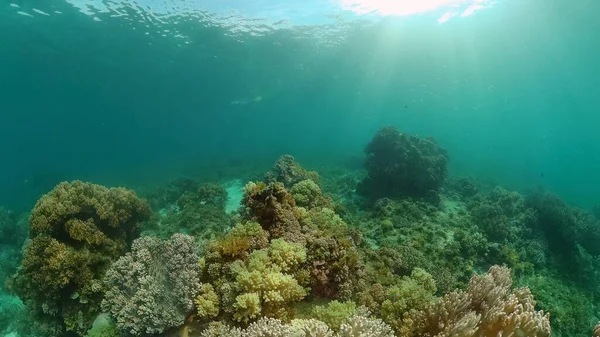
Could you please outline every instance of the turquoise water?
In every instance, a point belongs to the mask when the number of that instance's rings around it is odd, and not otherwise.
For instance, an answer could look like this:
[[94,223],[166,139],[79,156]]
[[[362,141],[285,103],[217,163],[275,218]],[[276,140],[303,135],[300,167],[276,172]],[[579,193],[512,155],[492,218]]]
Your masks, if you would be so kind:
[[452,170],[457,174],[486,177],[520,190],[535,185],[547,186],[572,203],[588,208],[597,202],[599,160],[597,107],[600,66],[597,61],[599,4],[593,1],[498,1],[466,17],[455,16],[441,25],[438,20],[449,8],[408,16],[356,15],[329,2],[300,5],[262,2],[141,2],[137,5],[113,1],[76,2],[79,7],[60,1],[16,1],[3,3],[0,13],[0,77],[2,166],[0,204],[17,207],[27,204],[58,181],[78,177],[110,184],[122,184],[171,173],[198,162],[271,156],[289,152],[307,160],[318,156],[335,157],[358,153],[379,126],[396,125],[404,132],[435,137],[450,153]]
[[[600,316],[600,261],[593,248],[600,237],[600,212],[583,213],[600,204],[600,19],[600,2],[593,0],[447,0],[443,1],[325,0],[289,1],[197,0],[7,0],[0,4],[0,278],[10,279],[19,266],[29,214],[38,199],[62,181],[83,180],[110,187],[124,186],[147,198],[155,216],[142,226],[142,233],[167,239],[172,232],[188,233],[203,244],[225,234],[236,222],[255,221],[238,206],[249,206],[246,182],[262,180],[281,154],[292,154],[306,169],[319,171],[321,182],[302,186],[318,196],[321,188],[331,201],[318,219],[338,225],[338,220],[363,231],[359,252],[374,252],[392,241],[393,252],[411,254],[419,263],[406,269],[430,271],[438,284],[436,296],[455,288],[465,287],[472,272],[484,273],[489,266],[506,264],[514,270],[515,284],[531,287],[541,309],[552,312],[553,336],[588,336]],[[365,175],[365,146],[382,127],[391,126],[408,135],[434,138],[447,153],[449,177],[473,177],[482,194],[461,196],[460,185],[451,180],[441,190],[440,203],[427,206],[405,199],[360,205],[356,186]],[[23,305],[14,295],[0,291],[0,335],[26,329],[7,325],[22,315]],[[403,270],[400,290],[390,290],[390,297],[413,285],[412,274]],[[115,250],[95,272],[101,274],[119,257]],[[569,207],[545,194],[527,194],[540,187],[559,196]],[[62,294],[66,303],[76,302],[80,293]],[[441,271],[440,255],[448,259],[449,269]],[[59,317],[60,336],[69,320]],[[46,309],[38,297],[32,307]],[[174,180],[191,175],[200,180]],[[76,331],[81,337],[90,324]]]

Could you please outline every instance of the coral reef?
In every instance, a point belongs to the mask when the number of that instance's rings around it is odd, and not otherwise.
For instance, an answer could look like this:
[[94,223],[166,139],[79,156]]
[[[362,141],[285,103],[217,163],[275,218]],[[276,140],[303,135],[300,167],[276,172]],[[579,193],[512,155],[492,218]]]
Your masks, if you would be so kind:
[[439,191],[447,175],[447,168],[448,154],[431,138],[423,139],[401,133],[394,127],[386,127],[379,130],[370,142],[365,148],[366,158],[365,165],[368,175],[359,185],[358,190],[373,201],[383,197],[397,198],[408,197],[421,198],[435,202],[439,201]]
[[116,321],[116,325],[119,330],[129,335],[138,336],[151,336],[179,326],[184,325],[187,315],[193,310],[194,300],[201,290],[200,277],[201,268],[198,262],[197,248],[193,237],[182,234],[175,234],[167,241],[150,237],[143,237],[134,241],[131,251],[117,260],[106,273],[104,282],[108,289],[102,304],[103,310],[110,313]]
[[129,246],[139,233],[139,224],[150,216],[150,210],[146,202],[138,198],[134,192],[121,188],[107,188],[89,183],[76,181],[61,183],[38,201],[32,211],[29,221],[30,240],[25,249],[22,263],[19,270],[8,283],[9,288],[15,291],[25,303],[27,308],[43,325],[47,326],[46,336],[61,335],[64,330],[77,332],[82,335],[88,330],[92,322],[100,310],[100,303],[106,289],[101,282],[104,273],[110,263],[126,252]]
[[[569,337],[587,336],[599,317],[600,261],[597,257],[597,216],[571,207],[549,193],[533,193],[525,198],[517,193],[459,177],[445,183],[447,154],[432,141],[404,135],[392,128],[384,128],[367,147],[367,173],[358,190],[369,199],[367,205],[354,189],[365,172],[330,167],[328,176],[305,170],[289,154],[278,159],[265,182],[247,182],[238,211],[226,215],[227,191],[220,185],[192,179],[179,180],[151,196],[160,210],[151,220],[148,205],[129,190],[107,188],[82,182],[64,183],[38,201],[30,218],[30,237],[20,269],[6,284],[24,300],[25,306],[0,307],[0,321],[8,321],[17,315],[28,317],[10,325],[6,333],[18,331],[20,336],[191,337],[243,336],[418,337],[550,336]],[[17,238],[24,234],[16,216],[6,211],[0,219]],[[138,239],[141,228],[146,236]],[[245,177],[261,175],[247,172]]]

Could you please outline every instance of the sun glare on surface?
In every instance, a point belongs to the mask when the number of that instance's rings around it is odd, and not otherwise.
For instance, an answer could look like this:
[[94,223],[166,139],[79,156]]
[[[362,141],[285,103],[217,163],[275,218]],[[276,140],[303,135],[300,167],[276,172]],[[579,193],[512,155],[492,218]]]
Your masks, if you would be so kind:
[[443,23],[456,16],[468,16],[483,8],[490,7],[494,2],[490,0],[339,0],[341,7],[346,10],[350,10],[360,15],[365,14],[377,14],[383,16],[406,16],[441,10],[445,10],[445,12],[437,21]]

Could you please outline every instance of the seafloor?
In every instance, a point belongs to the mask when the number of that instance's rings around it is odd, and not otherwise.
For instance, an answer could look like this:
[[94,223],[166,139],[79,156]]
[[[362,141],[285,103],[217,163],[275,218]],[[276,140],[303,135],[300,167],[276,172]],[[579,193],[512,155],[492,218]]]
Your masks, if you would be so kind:
[[6,282],[0,301],[0,332],[12,336],[387,336],[590,336],[598,319],[600,211],[576,209],[544,189],[519,193],[473,177],[454,177],[447,169],[448,154],[433,140],[407,136],[392,128],[382,128],[365,148],[365,157],[302,165],[288,154],[270,163],[251,163],[220,167],[218,175],[210,165],[187,177],[179,177],[158,186],[140,186],[134,189],[109,188],[82,181],[62,182],[39,199],[29,214],[18,214],[0,208],[0,275]]

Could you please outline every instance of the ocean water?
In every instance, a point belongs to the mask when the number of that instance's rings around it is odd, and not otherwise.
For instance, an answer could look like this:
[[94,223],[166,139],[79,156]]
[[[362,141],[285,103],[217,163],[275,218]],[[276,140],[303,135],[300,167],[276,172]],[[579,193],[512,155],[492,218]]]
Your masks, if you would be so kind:
[[[82,178],[113,185],[155,179],[156,175],[170,174],[198,162],[273,157],[288,152],[305,159],[361,154],[362,148],[380,126],[397,125],[402,132],[433,137],[450,152],[450,164],[455,174],[487,177],[518,190],[543,184],[574,204],[589,208],[598,202],[600,155],[598,151],[598,92],[600,73],[596,50],[600,44],[597,1],[458,1],[460,7],[444,6],[430,12],[407,1],[385,7],[386,1],[344,6],[327,1],[302,3],[227,1],[36,1],[17,0],[3,3],[0,13],[0,79],[2,155],[0,205],[28,208],[38,195],[63,179]],[[470,14],[465,12],[472,5],[483,7]],[[354,8],[376,11],[366,15]]]
[[0,6],[0,205],[17,212],[29,212],[37,199],[61,181],[78,179],[108,186],[123,186],[141,191],[199,170],[219,181],[231,170],[241,173],[222,181],[235,202],[226,204],[228,213],[236,210],[247,173],[268,170],[279,156],[290,153],[305,166],[314,169],[341,166],[362,167],[363,148],[381,127],[392,125],[407,134],[433,138],[448,152],[450,176],[471,177],[486,183],[525,193],[538,187],[551,191],[572,206],[588,210],[600,203],[600,1],[591,0],[486,0],[406,1],[364,0],[251,1],[235,0],[4,0]]

